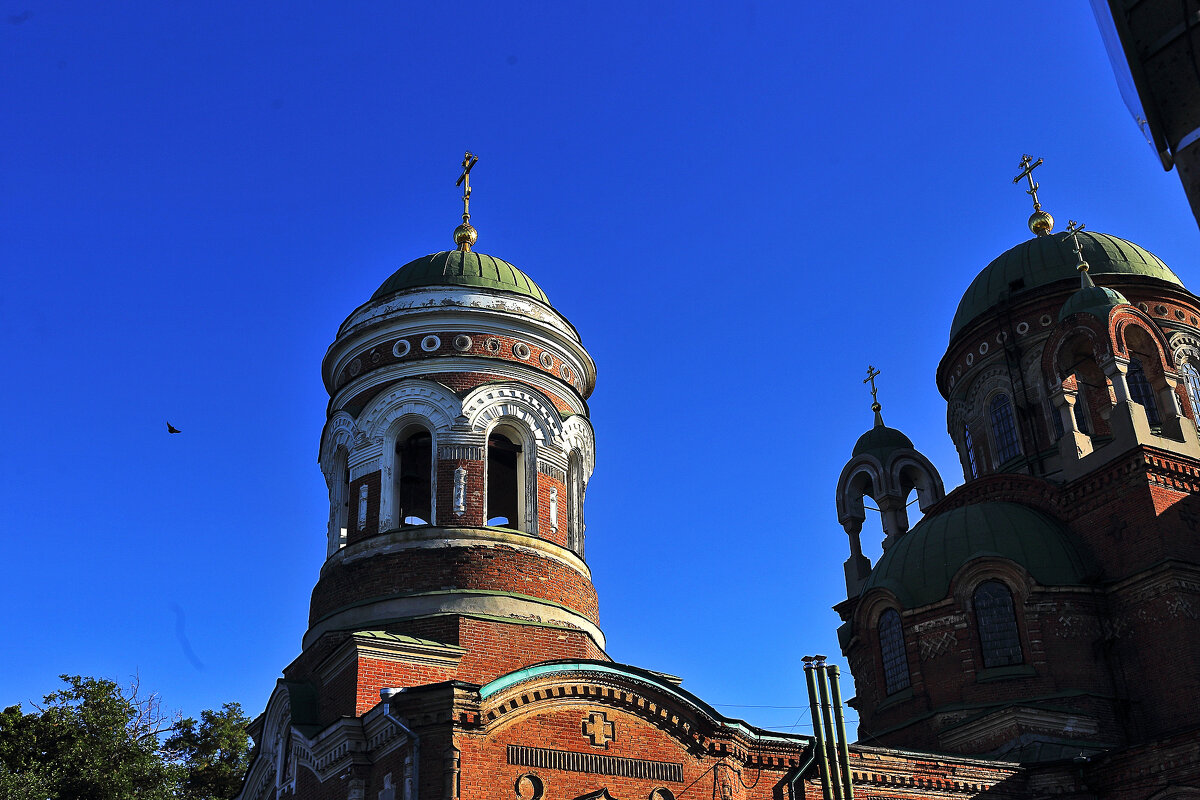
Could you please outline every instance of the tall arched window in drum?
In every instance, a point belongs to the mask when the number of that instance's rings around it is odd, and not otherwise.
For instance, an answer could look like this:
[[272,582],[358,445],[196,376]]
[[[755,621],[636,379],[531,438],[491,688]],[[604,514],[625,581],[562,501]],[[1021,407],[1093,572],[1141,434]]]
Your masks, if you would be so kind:
[[1019,455],[1020,451],[1012,405],[1009,397],[1002,393],[996,395],[990,403],[990,414],[993,434],[996,450],[996,465],[1002,464]]
[[1024,662],[1012,595],[1007,586],[998,580],[988,580],[978,585],[973,596],[973,605],[980,644],[985,668],[998,667],[1020,664]]
[[881,614],[878,624],[878,630],[887,695],[891,695],[909,687],[910,677],[903,636],[900,614],[894,609],[887,609]]

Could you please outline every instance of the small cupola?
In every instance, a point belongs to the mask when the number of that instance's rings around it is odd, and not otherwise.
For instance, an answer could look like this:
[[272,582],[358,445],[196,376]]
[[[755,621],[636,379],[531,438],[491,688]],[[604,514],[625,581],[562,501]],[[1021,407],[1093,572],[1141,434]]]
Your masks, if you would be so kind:
[[858,439],[852,451],[851,458],[842,471],[837,484],[836,499],[838,518],[850,539],[851,554],[845,565],[848,595],[855,596],[871,572],[871,562],[863,555],[860,536],[867,508],[863,498],[870,497],[877,505],[872,509],[880,513],[885,551],[909,530],[907,507],[909,495],[916,490],[919,507],[923,512],[945,496],[943,482],[933,464],[917,450],[905,434],[884,424],[874,380],[880,373],[872,365],[864,382],[871,384],[874,425]]

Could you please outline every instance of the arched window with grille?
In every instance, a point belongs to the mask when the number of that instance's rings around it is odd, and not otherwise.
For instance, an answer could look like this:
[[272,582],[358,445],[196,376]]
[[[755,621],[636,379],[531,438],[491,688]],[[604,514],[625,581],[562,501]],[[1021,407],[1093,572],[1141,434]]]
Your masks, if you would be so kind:
[[969,477],[973,479],[978,477],[978,469],[975,450],[969,426],[964,425],[963,432],[963,438],[967,461],[969,468]]
[[1147,418],[1150,425],[1156,427],[1161,425],[1158,408],[1154,392],[1147,378],[1142,364],[1139,359],[1131,358],[1126,378],[1131,399],[1145,408]]
[[880,616],[878,624],[878,632],[884,672],[886,694],[890,696],[910,686],[910,677],[903,636],[900,614],[894,609],[887,609]]
[[994,396],[990,405],[990,416],[996,451],[996,464],[1002,464],[1021,454],[1017,435],[1012,403],[1006,394],[1001,393]]
[[1186,361],[1181,365],[1180,372],[1184,378],[1194,415],[1200,417],[1200,371],[1190,361]]
[[1000,667],[1020,664],[1024,662],[1012,593],[1002,581],[988,580],[978,585],[973,596],[973,608],[985,668]]

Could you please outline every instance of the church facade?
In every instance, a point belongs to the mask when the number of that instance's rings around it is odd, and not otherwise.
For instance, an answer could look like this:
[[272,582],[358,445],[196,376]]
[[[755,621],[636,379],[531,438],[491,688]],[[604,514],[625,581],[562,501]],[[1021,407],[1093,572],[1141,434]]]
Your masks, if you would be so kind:
[[[1200,740],[1186,700],[1200,696],[1200,558],[1194,532],[1200,513],[1191,500],[1200,480],[1195,398],[1200,386],[1200,303],[1162,262],[1130,242],[1094,233],[1052,234],[1049,225],[984,269],[965,295],[938,376],[968,481],[948,495],[934,466],[881,417],[858,442],[837,486],[838,514],[851,542],[840,642],[854,674],[863,743],[845,743],[836,667],[806,663],[816,736],[768,731],[722,715],[670,676],[609,659],[586,555],[586,494],[596,455],[587,402],[595,386],[595,366],[576,330],[522,269],[474,250],[468,157],[463,163],[464,213],[452,250],[416,259],[395,272],[341,325],[321,367],[330,400],[318,458],[329,489],[328,550],[315,587],[301,654],[287,667],[251,733],[258,746],[240,798],[414,800],[604,798],[778,800],[1075,796],[1145,798],[1200,784]],[[882,512],[886,552],[874,565],[860,552],[867,496]],[[905,504],[915,491],[925,518],[910,528]]]

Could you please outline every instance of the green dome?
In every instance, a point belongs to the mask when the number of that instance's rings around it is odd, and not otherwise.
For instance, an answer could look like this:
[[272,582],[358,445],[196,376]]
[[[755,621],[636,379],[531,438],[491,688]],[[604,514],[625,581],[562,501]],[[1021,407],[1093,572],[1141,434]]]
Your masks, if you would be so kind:
[[1102,320],[1107,320],[1108,312],[1117,305],[1127,304],[1128,300],[1119,292],[1104,287],[1092,286],[1081,289],[1073,294],[1063,306],[1059,313],[1058,318],[1060,322],[1075,313],[1087,312]]
[[485,254],[455,250],[440,252],[411,261],[392,274],[371,297],[374,301],[407,289],[438,286],[458,286],[503,291],[522,295],[549,305],[549,300],[543,290],[518,268],[504,261]]
[[895,450],[904,448],[915,449],[910,439],[900,431],[889,427],[877,424],[858,439],[852,451],[852,458],[864,454],[873,455],[883,463],[889,454]]
[[[995,306],[1004,293],[1016,294],[1070,278],[1077,279],[1077,259],[1070,236],[1059,233],[1030,239],[1012,248],[994,260],[977,275],[964,294],[952,322],[950,334],[951,339],[976,318]],[[1085,231],[1078,234],[1082,255],[1089,264],[1092,276],[1119,274],[1152,278],[1183,288],[1182,282],[1165,263],[1148,251],[1133,243],[1107,234]]]
[[875,588],[885,588],[896,594],[903,608],[918,608],[946,598],[952,579],[959,569],[973,559],[985,556],[999,557],[1020,564],[1043,586],[1081,585],[1086,573],[1085,564],[1071,543],[1067,533],[1060,523],[1029,507],[1009,502],[985,502],[954,509],[922,520],[885,552],[873,569],[863,589],[864,594]]

